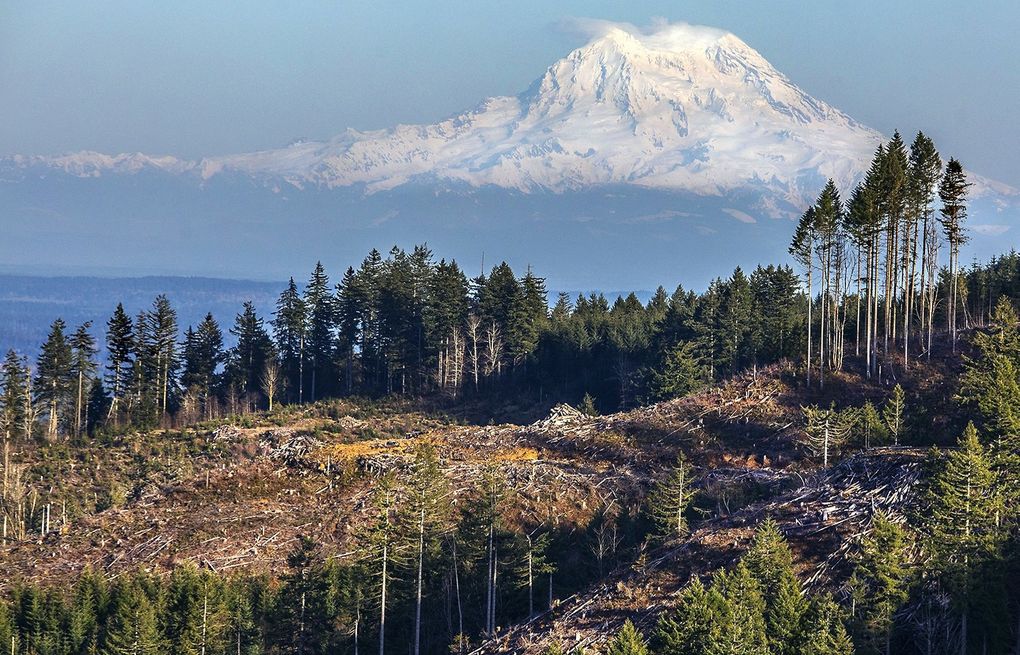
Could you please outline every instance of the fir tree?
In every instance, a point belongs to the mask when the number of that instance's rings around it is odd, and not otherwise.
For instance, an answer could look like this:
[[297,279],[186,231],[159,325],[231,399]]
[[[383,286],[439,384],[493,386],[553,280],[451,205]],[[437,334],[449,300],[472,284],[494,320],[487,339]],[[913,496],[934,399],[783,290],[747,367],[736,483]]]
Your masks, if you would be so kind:
[[813,600],[805,618],[804,635],[800,652],[806,655],[853,655],[855,651],[853,643],[843,624],[841,611],[839,607],[831,598],[824,597]]
[[287,289],[281,294],[277,302],[275,316],[272,322],[276,346],[279,352],[283,374],[290,394],[297,393],[296,401],[302,404],[304,391],[303,382],[307,335],[307,313],[305,303],[298,291],[294,279],[290,278]]
[[223,337],[221,329],[210,312],[198,326],[197,330],[188,329],[185,336],[183,356],[184,366],[181,383],[187,391],[195,393],[206,412],[207,416],[211,418],[212,401],[220,393],[220,368],[226,358],[223,348]]
[[37,375],[35,385],[38,402],[45,407],[48,417],[47,437],[51,439],[55,439],[65,417],[65,411],[74,406],[69,402],[73,383],[71,372],[72,351],[64,334],[65,324],[61,319],[57,319],[51,326],[49,334],[41,349],[37,362]]
[[801,623],[807,608],[799,582],[794,574],[791,551],[777,524],[771,519],[766,519],[757,530],[743,562],[761,590],[765,603],[765,620],[770,650],[775,655],[796,655],[800,637]]
[[109,615],[106,619],[106,629],[103,633],[100,651],[101,655],[157,655],[165,652],[159,632],[155,610],[149,598],[142,589],[131,581],[125,579],[116,584],[111,593]]
[[110,415],[116,419],[119,410],[119,406],[128,386],[133,366],[132,356],[135,350],[133,326],[131,319],[124,310],[123,305],[119,303],[114,313],[107,323],[106,346],[108,357],[106,384],[110,391],[112,400],[110,408]]
[[765,604],[759,586],[744,563],[740,562],[730,571],[719,570],[714,574],[710,595],[714,609],[720,623],[719,638],[716,652],[732,653],[736,655],[767,655],[769,651],[764,617],[765,613]]
[[715,609],[709,593],[698,578],[694,578],[681,592],[676,610],[664,613],[660,616],[653,639],[654,651],[660,655],[710,655],[722,640],[722,627],[715,614]]
[[244,398],[252,398],[258,395],[261,387],[260,382],[267,363],[275,357],[273,344],[265,328],[263,319],[258,316],[253,303],[245,302],[241,313],[236,316],[234,326],[229,332],[237,338],[237,343],[231,350],[227,359],[227,372],[232,384]]
[[332,390],[333,378],[333,349],[336,315],[334,299],[324,266],[318,262],[304,291],[304,304],[308,322],[307,335],[307,353],[311,377],[309,391],[312,402],[322,395],[326,395]]
[[104,386],[102,379],[97,377],[92,382],[89,392],[85,410],[85,423],[84,427],[87,433],[91,435],[95,433],[96,429],[103,425],[107,419],[110,411],[111,404],[111,400]]
[[165,295],[158,295],[154,301],[151,309],[143,313],[135,327],[141,335],[135,344],[140,356],[141,371],[145,388],[141,391],[150,397],[155,407],[160,414],[170,413],[171,403],[176,401],[177,381],[176,374],[179,366],[177,314]]
[[24,403],[28,381],[26,367],[23,361],[14,350],[8,350],[0,370],[0,428],[5,444],[19,434],[23,434],[26,413]]
[[692,342],[681,342],[665,354],[658,369],[652,372],[650,386],[652,398],[657,401],[681,397],[697,391],[706,384],[705,375],[705,369],[698,356],[698,347]]
[[886,438],[888,433],[882,416],[871,401],[867,401],[861,409],[860,416],[860,431],[864,440],[863,446],[867,450],[877,443],[882,443]]
[[964,225],[967,213],[966,200],[967,190],[970,185],[967,181],[962,165],[952,157],[947,164],[939,189],[939,196],[942,202],[940,221],[947,241],[950,247],[950,258],[949,275],[950,283],[948,303],[948,321],[954,353],[956,344],[957,320],[957,308],[959,300],[959,249],[967,240]]
[[599,414],[597,407],[596,400],[591,394],[586,392],[581,401],[580,405],[578,406],[578,410],[583,414],[590,417],[597,417]]
[[888,433],[892,436],[894,445],[898,446],[900,443],[900,439],[904,431],[905,413],[905,394],[901,384],[896,384],[891,395],[883,409],[883,420]]
[[805,420],[805,443],[809,449],[823,457],[823,467],[828,468],[830,454],[837,450],[845,442],[858,420],[857,413],[851,409],[840,411],[835,409],[835,402],[829,408],[823,409],[816,406],[802,407]]
[[862,540],[859,554],[856,558],[855,576],[862,594],[859,600],[867,631],[875,644],[882,643],[884,655],[891,655],[892,650],[891,641],[896,616],[908,597],[909,572],[908,568],[909,548],[906,532],[879,510],[873,518],[870,530]]
[[74,390],[74,411],[73,432],[76,437],[80,436],[85,426],[86,405],[93,378],[97,369],[97,364],[94,359],[98,351],[95,340],[89,332],[92,322],[87,322],[77,328],[69,341],[69,346],[71,350],[70,373]]
[[950,451],[943,456],[935,455],[933,464],[934,472],[927,489],[928,510],[923,517],[927,548],[931,554],[931,565],[942,586],[950,592],[960,617],[961,651],[965,652],[972,637],[969,633],[972,611],[979,597],[982,583],[978,574],[988,563],[996,558],[1001,544],[1002,533],[995,521],[999,511],[995,486],[995,476],[985,450],[979,442],[976,429],[971,422],[966,428],[956,450]]
[[691,466],[681,452],[677,458],[675,465],[668,475],[657,482],[648,498],[648,511],[657,526],[658,534],[664,538],[670,539],[683,538],[689,531],[686,514],[694,499],[695,493],[693,489],[694,476]]
[[337,356],[344,368],[344,387],[347,394],[353,393],[355,380],[355,362],[356,354],[360,341],[360,318],[361,310],[357,275],[352,267],[348,267],[340,283],[337,284],[336,295],[338,338]]
[[649,651],[646,642],[640,633],[634,626],[632,622],[628,619],[624,624],[621,630],[609,644],[606,651],[607,655],[648,655]]

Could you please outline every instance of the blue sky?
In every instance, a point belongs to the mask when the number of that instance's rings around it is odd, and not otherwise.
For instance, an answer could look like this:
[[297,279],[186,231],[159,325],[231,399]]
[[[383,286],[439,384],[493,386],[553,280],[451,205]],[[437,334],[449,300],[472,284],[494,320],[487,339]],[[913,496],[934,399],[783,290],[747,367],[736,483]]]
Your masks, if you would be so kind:
[[486,96],[520,92],[552,62],[585,40],[570,24],[570,18],[588,17],[648,25],[657,18],[723,27],[740,36],[804,89],[887,134],[896,127],[909,134],[921,128],[933,136],[944,155],[955,155],[978,172],[1020,187],[1020,40],[1020,2],[873,1],[804,3],[784,1],[577,1],[519,0],[515,2],[432,0],[428,1],[238,2],[61,2],[6,0],[0,8],[0,154],[49,154],[86,148],[109,152],[134,151],[194,157],[281,146],[297,137],[328,138],[349,126],[361,129],[380,128],[399,122],[427,122],[472,106]]

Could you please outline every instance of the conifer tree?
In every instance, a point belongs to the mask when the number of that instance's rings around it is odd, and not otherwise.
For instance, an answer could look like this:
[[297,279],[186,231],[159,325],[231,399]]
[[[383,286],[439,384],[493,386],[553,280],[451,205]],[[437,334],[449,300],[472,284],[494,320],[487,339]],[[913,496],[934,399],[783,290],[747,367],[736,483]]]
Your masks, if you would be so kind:
[[681,452],[677,457],[674,467],[667,476],[659,480],[648,497],[648,512],[655,522],[659,535],[667,539],[675,539],[685,537],[689,530],[686,514],[694,499],[693,483],[694,477],[692,467]]
[[268,362],[275,357],[273,344],[265,328],[263,319],[258,316],[253,303],[249,301],[244,303],[242,312],[236,316],[234,326],[229,332],[236,337],[237,342],[228,355],[227,362],[228,377],[244,398],[251,398],[257,395],[261,388],[261,378]]
[[715,614],[715,608],[709,593],[700,580],[696,577],[681,591],[677,607],[674,611],[663,613],[659,618],[653,640],[655,652],[660,655],[708,655],[715,652],[716,645],[722,640],[722,627]]
[[393,475],[385,475],[377,482],[373,491],[372,500],[375,516],[365,535],[367,562],[377,593],[375,597],[378,614],[378,654],[385,655],[387,612],[390,606],[391,585],[394,570],[403,560],[405,556],[401,548],[402,537],[397,518],[397,492]]
[[9,350],[0,366],[0,430],[5,444],[23,432],[25,417],[24,399],[28,382],[25,364],[14,350]]
[[[942,166],[941,159],[933,141],[919,131],[910,149],[908,176],[908,187],[910,210],[914,216],[915,226],[920,223],[920,267],[917,279],[920,304],[920,336],[930,359],[931,339],[936,304],[938,256],[940,241],[933,209]],[[916,248],[918,239],[916,231],[912,241]],[[909,345],[905,342],[905,354]],[[911,272],[911,283],[915,278]]]
[[874,375],[877,365],[877,348],[879,292],[880,244],[884,223],[882,208],[882,183],[886,154],[884,145],[879,145],[863,182],[855,189],[849,204],[847,219],[848,229],[859,251],[858,260],[864,259],[857,275],[863,274],[865,297],[864,319],[866,327],[864,332],[866,372],[869,378]]
[[85,410],[85,429],[88,434],[93,434],[98,427],[104,424],[109,415],[111,400],[100,377],[96,377],[92,382],[89,393]]
[[990,441],[1000,443],[999,450],[1020,452],[1020,335],[1016,310],[1007,298],[1001,296],[991,316],[993,325],[990,330],[975,333],[973,340],[977,356],[963,358],[964,370],[960,378],[959,398],[964,404],[976,410],[982,431],[990,437]]
[[327,274],[322,264],[318,262],[304,291],[304,304],[308,322],[307,333],[307,353],[311,376],[309,389],[312,402],[321,396],[326,395],[332,390],[333,378],[333,351],[336,314],[334,299]]
[[753,309],[750,283],[741,268],[737,267],[725,287],[719,317],[718,357],[720,365],[726,366],[731,374],[752,363],[753,351],[751,335],[751,314]]
[[886,147],[881,170],[880,184],[881,192],[879,204],[885,218],[886,244],[884,321],[885,325],[884,340],[884,351],[887,355],[890,351],[890,340],[896,341],[898,323],[898,311],[897,302],[903,282],[901,271],[903,260],[901,250],[903,236],[905,231],[904,220],[908,197],[907,178],[908,157],[905,144],[897,130]]
[[967,181],[962,165],[952,157],[947,164],[939,188],[939,196],[942,202],[940,222],[950,249],[948,315],[948,322],[953,350],[955,354],[957,334],[957,310],[959,302],[959,251],[962,244],[966,243],[967,239],[963,224],[967,214],[966,200],[967,190],[970,185]]
[[120,404],[129,384],[133,363],[132,357],[135,350],[135,338],[132,321],[125,311],[122,304],[118,303],[117,307],[107,324],[106,345],[108,360],[106,379],[106,383],[111,395],[110,415],[116,421],[120,408]]
[[151,309],[143,313],[135,326],[141,337],[137,340],[136,347],[140,354],[143,382],[148,388],[141,391],[148,392],[157,410],[162,414],[167,414],[176,398],[176,373],[179,366],[177,314],[165,295],[158,295],[154,301]]
[[352,267],[348,267],[343,277],[336,287],[337,332],[338,336],[337,351],[337,359],[342,363],[344,370],[344,388],[347,394],[352,394],[354,390],[356,353],[360,342],[360,321],[361,309],[357,275]]
[[847,439],[858,420],[857,412],[850,408],[842,411],[836,410],[834,401],[829,408],[821,408],[814,406],[801,407],[805,418],[805,437],[804,442],[810,450],[823,457],[823,467],[828,468],[830,454],[841,446]]
[[89,332],[92,322],[87,322],[77,328],[69,341],[69,346],[71,350],[70,373],[74,387],[74,413],[73,430],[75,437],[80,437],[85,425],[85,411],[92,380],[97,369],[97,365],[94,359],[98,351],[95,340]]
[[207,417],[211,418],[212,401],[219,392],[221,375],[219,369],[226,359],[223,349],[223,338],[221,329],[210,312],[198,326],[197,330],[188,329],[185,335],[183,355],[184,367],[181,382],[186,391],[197,393]]
[[815,213],[814,207],[809,207],[807,211],[803,214],[796,228],[789,250],[794,259],[804,268],[807,280],[807,328],[806,372],[807,385],[811,384],[812,350],[812,330],[813,320],[812,316],[813,296],[814,251],[817,235]]
[[977,573],[997,557],[1003,536],[996,519],[1000,510],[995,485],[996,479],[986,452],[979,441],[974,424],[969,423],[958,443],[958,448],[943,455],[933,454],[934,473],[927,488],[928,509],[924,515],[925,545],[931,556],[931,565],[940,583],[952,596],[955,608],[960,618],[960,653],[966,653],[972,636],[969,632],[973,608],[977,603],[982,582]]
[[280,296],[277,302],[275,315],[272,323],[276,346],[279,352],[282,369],[287,389],[297,394],[297,403],[303,403],[304,388],[303,386],[305,354],[307,335],[307,313],[305,303],[298,291],[294,279],[290,278],[287,289]]
[[659,367],[651,373],[650,389],[654,400],[664,400],[681,397],[697,391],[706,384],[704,367],[699,358],[698,349],[695,343],[688,341],[679,343],[674,347],[666,352]]
[[866,450],[871,448],[875,443],[884,441],[887,435],[884,419],[875,406],[871,401],[866,401],[860,412],[860,430],[864,440],[863,446]]
[[715,652],[721,652],[748,655],[767,655],[769,652],[765,621],[765,605],[759,585],[743,562],[739,563],[729,571],[719,569],[714,576],[710,592],[711,602],[720,623],[719,638]]
[[610,643],[606,651],[607,655],[648,655],[649,651],[646,642],[640,633],[629,619],[625,621],[621,630]]
[[905,411],[905,394],[901,384],[896,384],[891,395],[883,409],[883,419],[886,429],[893,439],[893,444],[897,446],[900,444],[900,439],[904,431]]
[[854,655],[854,645],[843,624],[841,609],[829,596],[813,599],[805,618],[804,634],[800,652],[806,655]]
[[38,402],[46,408],[48,419],[47,435],[50,440],[55,439],[66,411],[74,406],[70,403],[69,395],[72,389],[71,365],[72,352],[64,333],[65,325],[61,319],[57,319],[51,326],[47,340],[42,346],[37,362],[37,373],[35,386]]
[[908,568],[909,545],[906,533],[903,528],[889,519],[885,513],[879,511],[874,515],[870,530],[862,540],[859,554],[856,558],[855,576],[862,593],[860,600],[866,628],[875,645],[882,644],[885,655],[892,655],[892,637],[896,616],[908,597],[909,572]]
[[791,551],[777,524],[770,517],[759,526],[749,548],[742,561],[746,564],[748,571],[758,584],[765,602],[765,621],[770,651],[774,655],[796,655],[800,637],[801,624],[807,608],[800,584],[793,571]]
[[104,632],[100,649],[101,655],[156,655],[165,652],[159,632],[155,610],[150,600],[142,588],[131,581],[124,579],[116,584],[111,593],[109,616],[106,619],[107,628]]
[[358,312],[357,319],[360,326],[360,354],[363,376],[362,382],[367,390],[378,391],[382,383],[383,365],[383,350],[381,340],[380,311],[380,289],[384,263],[378,250],[373,249],[363,261],[356,274],[356,284],[353,288],[356,292]]
[[410,478],[408,482],[409,499],[404,508],[408,518],[405,522],[414,526],[414,552],[416,559],[415,610],[414,626],[413,655],[419,655],[421,641],[422,603],[426,593],[424,588],[427,569],[431,569],[438,557],[447,523],[449,508],[447,482],[439,466],[439,460],[433,447],[425,445],[418,448],[411,466]]
[[95,653],[100,643],[102,613],[107,604],[109,591],[105,577],[97,574],[87,567],[75,582],[71,603],[70,615],[67,624],[67,635],[71,651],[75,653]]
[[512,311],[517,338],[511,355],[515,361],[523,361],[537,349],[540,335],[545,326],[548,319],[548,301],[544,278],[536,276],[529,267],[525,275],[520,281],[520,296]]

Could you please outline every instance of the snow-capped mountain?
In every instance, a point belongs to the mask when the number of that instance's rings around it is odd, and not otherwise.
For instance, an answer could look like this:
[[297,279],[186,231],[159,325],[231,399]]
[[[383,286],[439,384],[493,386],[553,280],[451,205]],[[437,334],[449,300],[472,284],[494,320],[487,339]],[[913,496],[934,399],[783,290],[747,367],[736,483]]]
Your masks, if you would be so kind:
[[[473,109],[431,125],[407,125],[371,132],[349,130],[326,142],[301,140],[283,148],[193,161],[139,154],[107,155],[86,151],[54,157],[16,156],[0,159],[0,209],[7,194],[35,211],[80,214],[95,198],[81,198],[106,183],[117,187],[117,207],[102,206],[102,221],[152,214],[153,196],[166,204],[156,213],[168,219],[176,208],[194,221],[217,220],[240,213],[265,215],[259,226],[269,234],[277,221],[299,221],[341,212],[346,225],[381,226],[400,216],[459,222],[458,229],[488,221],[493,227],[514,207],[514,220],[554,218],[587,225],[654,225],[686,219],[686,233],[712,234],[726,222],[756,223],[760,217],[795,217],[831,176],[846,191],[861,177],[883,136],[798,88],[751,47],[732,34],[711,28],[672,24],[650,32],[610,25],[595,39],[550,66],[528,89],[516,96],[489,98]],[[1009,187],[974,176],[973,196],[988,196],[997,212],[1014,205],[1020,193]],[[986,234],[999,234],[1009,227],[999,220],[983,226]],[[42,206],[67,193],[75,194],[56,209]],[[143,211],[131,205],[141,187]],[[614,205],[606,198],[628,198]]]
[[648,36],[615,28],[551,66],[528,90],[518,96],[491,98],[473,110],[429,126],[406,126],[370,133],[350,131],[326,143],[305,143],[279,150],[205,160],[198,165],[205,179],[224,170],[285,179],[296,185],[344,186],[361,183],[371,192],[423,179],[455,180],[475,186],[488,184],[525,191],[539,189],[559,191],[601,184],[622,183],[716,195],[746,187],[766,187],[794,202],[817,192],[818,180],[832,177],[847,185],[857,176],[883,137],[800,90],[735,35],[705,28],[675,26]]
[[189,162],[169,157],[152,158],[141,154],[109,156],[89,152],[52,158],[15,158],[16,166],[47,164],[77,176],[94,176],[106,171],[131,174],[147,167],[175,173],[194,172],[207,179],[230,170],[265,180],[284,180],[296,186],[321,185],[332,187],[362,184],[368,192],[390,189],[412,181],[449,180],[474,186],[491,185],[525,191],[540,189],[558,191],[595,185],[621,183],[715,195],[746,187],[765,187],[795,203],[816,192],[819,179],[830,177],[849,185],[883,137],[834,108],[805,94],[738,37],[715,29],[674,25],[646,36],[616,27],[552,65],[529,89],[517,96],[490,98],[476,108],[433,125],[403,125],[388,130],[365,132],[349,131],[327,142],[300,142],[286,148]]

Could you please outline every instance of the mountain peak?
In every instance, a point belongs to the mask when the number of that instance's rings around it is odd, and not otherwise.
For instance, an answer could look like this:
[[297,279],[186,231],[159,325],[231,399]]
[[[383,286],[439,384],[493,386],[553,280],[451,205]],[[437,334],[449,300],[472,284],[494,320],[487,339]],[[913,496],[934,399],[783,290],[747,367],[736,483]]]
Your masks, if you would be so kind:
[[147,168],[192,175],[204,180],[226,173],[240,173],[275,189],[287,184],[297,188],[361,186],[368,194],[412,183],[502,187],[522,191],[561,191],[620,184],[714,196],[745,192],[770,198],[769,207],[785,206],[783,213],[798,213],[829,177],[847,189],[859,180],[883,136],[798,88],[756,51],[733,34],[715,28],[685,24],[664,24],[645,31],[626,24],[588,23],[589,41],[552,64],[523,94],[486,99],[475,108],[431,125],[405,125],[369,132],[349,130],[326,142],[299,141],[281,149],[204,159],[196,163],[138,155],[107,156],[89,152],[62,158],[31,158],[13,161],[16,167],[48,165],[78,176],[97,176],[102,171],[130,174]]

